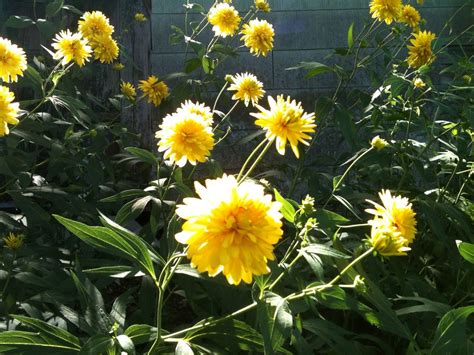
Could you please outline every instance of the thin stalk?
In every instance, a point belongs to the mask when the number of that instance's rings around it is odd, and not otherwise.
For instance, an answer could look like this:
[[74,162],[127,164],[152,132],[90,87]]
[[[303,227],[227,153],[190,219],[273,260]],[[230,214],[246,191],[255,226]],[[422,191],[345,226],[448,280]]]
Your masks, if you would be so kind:
[[217,106],[217,104],[220,98],[228,84],[228,81],[226,80],[225,84],[224,84],[219,93],[215,101],[212,109],[212,113],[214,113]]
[[250,175],[269,149],[273,142],[273,140],[268,140],[268,142],[260,154],[256,159],[245,175],[239,180],[237,181],[239,182],[243,181]]
[[246,160],[242,166],[237,178],[237,181],[239,181],[245,169],[250,162],[251,160],[264,145],[266,141],[266,139],[264,139],[252,152]]
[[237,106],[239,102],[237,100],[234,105],[231,108],[225,115],[218,124],[214,127],[213,132],[217,130],[221,124],[222,124],[227,120],[230,115],[234,110]]

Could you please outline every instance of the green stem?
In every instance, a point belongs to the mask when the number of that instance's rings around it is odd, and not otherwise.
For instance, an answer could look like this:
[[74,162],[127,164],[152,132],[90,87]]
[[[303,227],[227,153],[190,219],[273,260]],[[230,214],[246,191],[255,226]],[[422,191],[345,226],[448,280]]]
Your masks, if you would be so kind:
[[215,101],[213,106],[212,113],[214,113],[217,106],[217,104],[221,96],[226,88],[228,84],[227,80],[221,89]]
[[262,159],[273,143],[273,140],[268,140],[268,142],[260,154],[256,159],[247,172],[238,182],[244,181],[253,171],[258,164]]
[[221,124],[222,124],[226,121],[229,116],[237,106],[239,102],[237,101],[221,120],[218,124],[214,127],[213,132],[217,130]]
[[264,139],[252,152],[246,160],[242,166],[237,178],[237,181],[239,181],[245,169],[250,162],[253,157],[264,145],[266,141],[266,139]]

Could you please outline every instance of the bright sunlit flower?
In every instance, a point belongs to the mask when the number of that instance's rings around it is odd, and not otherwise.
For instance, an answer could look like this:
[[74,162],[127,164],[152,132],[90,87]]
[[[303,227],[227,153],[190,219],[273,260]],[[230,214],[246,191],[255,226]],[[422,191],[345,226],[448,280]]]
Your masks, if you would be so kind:
[[380,21],[385,21],[386,24],[390,24],[394,21],[398,19],[401,13],[402,9],[402,0],[372,0],[370,4],[370,13],[372,14],[372,18],[375,18]]
[[52,45],[52,46],[56,51],[53,58],[57,60],[62,60],[62,64],[65,65],[72,61],[81,66],[85,65],[85,62],[89,60],[92,50],[88,43],[86,39],[84,39],[80,33],[76,33],[72,34],[70,30],[65,30],[67,31],[62,31],[58,34],[56,36]]
[[232,83],[228,89],[230,91],[236,91],[232,98],[234,100],[240,100],[244,102],[247,107],[250,101],[254,107],[258,102],[264,95],[263,84],[259,81],[255,75],[248,73],[242,73],[231,77],[231,83]]
[[414,68],[418,68],[425,64],[432,62],[434,59],[431,47],[431,42],[436,38],[435,34],[428,31],[421,31],[413,34],[414,39],[413,37],[410,41],[412,45],[408,45],[408,59],[407,59],[409,66]]
[[389,144],[387,141],[381,138],[377,134],[371,141],[371,146],[375,148],[377,150],[381,150],[388,146]]
[[99,36],[91,43],[94,53],[94,58],[102,63],[108,64],[112,62],[118,58],[119,52],[119,48],[117,43],[109,34],[104,36]]
[[139,22],[143,22],[147,21],[147,20],[146,16],[142,13],[136,13],[134,16],[135,21]]
[[5,244],[4,247],[9,249],[15,251],[19,249],[23,246],[24,236],[11,233],[10,233],[5,237],[3,239]]
[[414,79],[413,83],[416,88],[422,88],[426,86],[425,82],[420,78],[415,78],[417,79]]
[[186,220],[181,231],[175,237],[178,242],[189,245],[187,255],[191,260],[191,265],[201,272],[207,272],[212,277],[222,272],[230,284],[238,285],[242,281],[251,284],[253,275],[267,274],[270,270],[267,265],[268,261],[276,259],[273,253],[274,246],[280,239],[282,235],[282,216],[280,212],[281,204],[272,200],[272,196],[265,194],[264,187],[249,180],[245,180],[239,184],[234,177],[225,175],[215,180],[206,180],[205,186],[195,181],[195,188],[199,198],[185,198],[182,205],[178,206],[176,211],[177,215]]
[[194,166],[199,162],[205,162],[213,149],[214,143],[214,139],[211,126],[200,115],[187,112],[181,112],[168,115],[164,118],[159,131],[157,131],[155,136],[159,140],[158,145],[158,151],[164,152],[164,158],[177,165],[182,168],[188,161]]
[[169,96],[169,89],[167,85],[163,81],[159,81],[156,76],[151,76],[146,80],[140,80],[139,88],[143,91],[145,97],[148,97],[148,102],[154,104],[157,108],[161,104],[162,100],[163,100]]
[[257,113],[251,113],[251,115],[257,118],[256,125],[261,126],[266,132],[267,139],[272,140],[276,140],[276,147],[279,154],[284,155],[287,142],[289,143],[296,157],[299,158],[298,142],[300,142],[305,145],[309,145],[308,141],[311,137],[307,134],[315,132],[315,113],[307,114],[301,106],[301,103],[297,103],[289,97],[285,100],[281,94],[276,101],[270,95],[268,98],[270,108],[267,110],[259,105],[255,106],[261,111]]
[[209,107],[202,103],[196,102],[195,103],[189,100],[186,100],[185,102],[181,104],[181,107],[177,109],[177,113],[180,115],[185,115],[189,113],[194,114],[196,114],[202,117],[205,122],[209,125],[212,125],[213,121],[213,115],[211,111],[210,107]]
[[249,48],[251,53],[253,53],[257,56],[261,55],[265,56],[273,49],[274,31],[273,26],[265,20],[254,19],[250,21],[242,27],[241,35],[243,35],[241,39],[245,44],[245,46]]
[[384,223],[383,219],[376,219],[372,221],[371,234],[368,242],[381,256],[401,256],[406,255],[407,252],[411,250],[408,242],[406,238],[404,238],[398,230],[389,224]]
[[255,5],[258,10],[265,12],[270,12],[271,9],[270,6],[268,2],[268,0],[255,0]]
[[413,28],[415,29],[418,28],[419,23],[421,18],[420,14],[413,6],[409,5],[404,5],[402,9],[400,17],[400,21],[407,24]]
[[241,19],[237,10],[232,6],[226,3],[219,3],[210,9],[208,16],[208,20],[211,25],[213,25],[213,29],[214,33],[218,36],[224,37],[229,36],[233,36],[238,29]]
[[98,11],[93,11],[91,12],[85,12],[79,21],[78,25],[79,31],[83,37],[92,42],[101,37],[111,36],[114,31],[114,26],[110,25],[109,20],[102,12]]
[[18,76],[22,76],[27,67],[27,61],[25,53],[23,49],[14,44],[9,40],[5,38],[0,37],[0,79],[6,82],[16,82]]
[[4,86],[0,86],[0,137],[4,136],[9,134],[8,124],[12,125],[16,125],[20,122],[17,118],[19,110],[19,104],[13,102],[15,98],[14,93],[10,92],[8,88]]
[[121,63],[114,63],[113,66],[112,66],[114,70],[120,71],[124,69],[125,67],[125,65]]
[[120,87],[121,93],[130,101],[134,101],[136,97],[136,90],[133,84],[128,82],[122,81]]

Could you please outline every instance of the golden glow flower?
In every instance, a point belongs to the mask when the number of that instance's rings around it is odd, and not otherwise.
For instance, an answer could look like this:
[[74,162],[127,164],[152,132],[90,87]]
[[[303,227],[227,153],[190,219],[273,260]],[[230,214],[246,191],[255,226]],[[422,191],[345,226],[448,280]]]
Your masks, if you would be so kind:
[[266,130],[266,137],[270,140],[276,140],[276,147],[279,154],[284,155],[287,142],[289,143],[296,157],[299,158],[298,142],[309,146],[308,140],[311,138],[308,133],[314,133],[316,126],[314,122],[315,117],[314,113],[309,114],[305,112],[301,106],[301,103],[297,103],[289,97],[285,100],[281,94],[276,101],[270,96],[268,98],[270,108],[267,110],[259,105],[255,106],[261,111],[257,113],[251,113],[251,115],[257,118],[256,124]]
[[422,88],[426,86],[425,82],[420,78],[415,78],[417,79],[414,79],[413,83],[416,88]]
[[102,12],[98,11],[93,11],[91,12],[85,12],[79,21],[78,25],[79,31],[83,37],[92,42],[96,40],[97,38],[107,36],[111,36],[114,31],[114,26],[110,25],[109,20]]
[[372,0],[370,4],[370,13],[372,14],[372,18],[375,18],[380,21],[385,21],[386,24],[390,24],[394,21],[398,19],[401,13],[402,9],[402,0]]
[[16,125],[20,122],[17,118],[19,110],[19,104],[13,102],[15,98],[14,93],[10,92],[8,88],[4,86],[0,86],[0,137],[4,136],[9,134],[8,124],[12,125]]
[[157,131],[155,136],[159,140],[158,145],[158,151],[164,152],[164,158],[177,165],[182,168],[188,161],[194,166],[199,162],[205,162],[213,149],[214,143],[214,139],[211,126],[200,115],[187,112],[181,112],[168,115],[164,118],[159,131]]
[[250,21],[242,27],[241,35],[243,35],[241,39],[245,44],[245,46],[249,48],[251,53],[253,53],[257,56],[261,55],[265,56],[273,49],[274,31],[273,26],[265,20],[254,19]]
[[112,37],[108,35],[99,36],[91,43],[94,53],[94,58],[102,63],[108,64],[112,62],[118,58],[119,52],[119,48],[117,43]]
[[169,89],[167,85],[163,81],[159,81],[156,76],[150,76],[148,79],[140,81],[139,87],[143,92],[145,97],[148,97],[148,102],[154,104],[157,108],[161,104],[162,100],[163,100],[169,96]]
[[125,65],[121,63],[114,63],[113,65],[113,69],[119,71],[123,70],[125,67]]
[[189,113],[194,114],[196,114],[202,117],[205,122],[210,126],[213,122],[213,115],[211,111],[210,107],[209,107],[202,103],[197,102],[195,103],[189,100],[186,100],[185,102],[181,104],[181,107],[177,109],[178,116],[179,115],[185,115]]
[[282,235],[282,216],[280,212],[281,204],[272,200],[272,196],[265,194],[264,187],[249,180],[245,180],[239,184],[234,177],[225,175],[215,180],[206,180],[205,186],[195,181],[195,188],[199,198],[185,198],[182,205],[178,206],[176,211],[177,215],[186,220],[181,231],[175,237],[178,242],[189,245],[187,255],[192,265],[200,272],[207,272],[212,277],[222,272],[230,284],[238,285],[242,281],[251,284],[253,275],[262,275],[270,271],[267,265],[268,261],[276,259],[273,253],[274,246],[280,239]]
[[418,27],[421,17],[419,13],[413,6],[409,5],[404,5],[402,9],[400,17],[400,21],[407,24],[413,28],[415,29],[418,28]]
[[238,29],[241,19],[237,10],[232,6],[226,3],[218,3],[210,9],[208,16],[208,20],[211,25],[213,25],[213,30],[216,36],[226,37],[227,36],[233,36]]
[[135,21],[139,22],[143,22],[147,21],[147,20],[146,16],[142,13],[136,13],[134,16]]
[[27,67],[27,61],[25,53],[23,49],[14,44],[9,40],[5,38],[0,37],[0,79],[6,82],[16,82],[18,76],[22,76]]
[[56,36],[52,45],[56,52],[53,57],[53,58],[57,60],[61,60],[63,65],[65,65],[72,61],[81,66],[85,65],[85,62],[89,60],[92,50],[88,43],[86,39],[84,39],[80,33],[76,33],[72,34],[70,30],[65,30],[67,31],[62,31],[58,34]]
[[11,233],[10,233],[5,237],[3,239],[5,244],[4,246],[9,249],[15,251],[19,249],[23,246],[24,236]]
[[128,82],[122,81],[120,87],[121,93],[130,101],[134,101],[136,97],[136,90],[133,84],[132,84]]
[[371,146],[378,150],[381,150],[388,146],[389,144],[387,141],[381,138],[377,135],[371,141]]
[[244,102],[247,107],[250,101],[254,106],[258,103],[259,99],[263,97],[265,92],[263,89],[263,84],[259,81],[255,75],[248,73],[244,73],[240,74],[237,74],[231,78],[231,83],[232,83],[228,89],[230,91],[236,91],[232,98],[234,100],[240,100]]
[[270,6],[268,2],[268,0],[255,0],[255,5],[258,10],[265,12],[270,12],[271,10]]
[[412,45],[408,45],[408,59],[407,59],[409,66],[414,68],[418,68],[433,61],[434,59],[431,47],[431,42],[436,38],[435,34],[428,31],[422,31],[413,34],[414,39],[413,37],[410,41]]
[[401,256],[406,255],[407,251],[411,250],[408,241],[401,234],[397,229],[390,225],[386,224],[383,220],[379,219],[372,220],[371,234],[368,242],[377,252],[383,256]]

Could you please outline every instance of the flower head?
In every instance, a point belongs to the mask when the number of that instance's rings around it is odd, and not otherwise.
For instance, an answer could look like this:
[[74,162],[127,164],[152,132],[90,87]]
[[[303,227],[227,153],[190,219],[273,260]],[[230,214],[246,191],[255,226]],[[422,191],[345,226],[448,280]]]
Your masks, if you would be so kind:
[[389,144],[387,141],[381,138],[377,135],[371,141],[371,146],[375,148],[377,150],[381,150],[388,146]]
[[94,58],[102,63],[110,63],[117,59],[119,54],[119,48],[117,42],[109,35],[102,36],[98,36],[94,38],[96,39],[91,43],[94,53]]
[[248,105],[250,101],[254,106],[258,103],[259,99],[263,97],[265,92],[263,89],[263,84],[259,81],[255,75],[248,73],[243,73],[241,74],[237,74],[232,77],[232,83],[228,89],[230,91],[236,91],[232,98],[234,100],[239,100],[244,101],[245,106],[249,106]]
[[128,100],[133,102],[135,100],[136,96],[136,90],[133,84],[128,82],[122,81],[120,87],[121,92]]
[[72,34],[70,30],[65,30],[67,31],[62,31],[58,34],[56,36],[52,45],[56,52],[53,57],[54,59],[58,60],[62,60],[62,64],[65,65],[72,61],[81,66],[85,65],[85,62],[89,60],[92,50],[88,43],[86,39],[84,39],[80,33],[76,33]]
[[422,5],[424,4],[424,0],[417,0],[417,4]]
[[6,82],[17,82],[17,76],[22,76],[24,71],[27,67],[27,61],[25,53],[23,49],[14,44],[9,40],[5,38],[0,37],[0,79]]
[[203,103],[195,102],[195,103],[189,100],[186,100],[185,102],[181,104],[181,107],[177,109],[177,113],[180,115],[185,115],[189,113],[193,114],[197,114],[197,115],[202,117],[205,122],[209,125],[212,125],[213,121],[213,115],[210,108]]
[[135,21],[139,22],[143,22],[147,21],[147,20],[146,16],[142,13],[136,13],[134,16]]
[[85,12],[79,21],[78,25],[79,31],[83,37],[92,42],[93,41],[100,37],[104,37],[111,36],[114,31],[114,26],[110,25],[109,20],[102,12],[98,11],[94,11],[92,12]]
[[120,71],[124,69],[125,67],[125,65],[121,63],[117,62],[118,63],[114,63],[113,66],[112,66],[114,70]]
[[404,5],[402,9],[400,17],[400,21],[407,24],[413,28],[415,29],[418,28],[419,23],[421,18],[420,14],[413,6],[409,5]]
[[426,86],[426,84],[421,78],[417,78],[413,80],[413,83],[416,88],[422,88]]
[[155,136],[159,140],[158,145],[158,150],[164,153],[164,158],[169,160],[172,163],[176,163],[179,167],[183,167],[188,161],[194,166],[198,162],[205,162],[214,146],[214,139],[211,126],[200,115],[193,113],[183,111],[165,117],[159,131],[157,131]]
[[284,155],[287,142],[289,142],[292,149],[296,157],[299,158],[298,142],[307,145],[309,144],[307,140],[311,138],[308,134],[315,132],[315,125],[314,121],[315,117],[314,113],[309,114],[305,112],[301,106],[301,103],[297,103],[289,97],[285,100],[281,94],[276,101],[270,96],[268,98],[270,108],[267,110],[259,105],[255,106],[261,111],[257,113],[251,113],[251,115],[257,118],[256,125],[260,126],[266,130],[266,137],[270,140],[276,139],[276,147],[279,154]]
[[19,249],[23,246],[24,236],[22,235],[18,235],[11,233],[10,233],[5,237],[3,239],[5,244],[4,246],[9,249],[15,251]]
[[243,35],[241,39],[245,44],[245,46],[249,48],[251,53],[254,53],[257,57],[261,54],[265,56],[273,49],[274,31],[273,26],[265,20],[254,19],[250,21],[242,27],[241,35]]
[[268,2],[268,0],[255,0],[255,7],[259,10],[265,12],[270,12],[271,10],[270,6]]
[[211,25],[213,25],[213,29],[214,33],[218,36],[224,37],[229,36],[233,36],[239,27],[241,20],[238,11],[232,6],[226,3],[219,3],[210,9],[208,16],[208,20]]
[[381,219],[376,219],[372,221],[371,235],[367,242],[381,255],[384,256],[399,256],[406,255],[406,252],[410,250],[409,244],[406,238],[404,238],[398,230],[391,225],[386,223]]
[[154,104],[157,108],[161,104],[162,100],[163,100],[169,96],[169,89],[167,85],[163,81],[159,81],[156,76],[150,76],[148,79],[140,81],[139,87],[143,92],[145,97],[148,97],[148,102]]
[[425,64],[429,63],[434,60],[431,47],[431,43],[436,37],[436,35],[428,31],[421,31],[413,34],[414,39],[413,37],[410,41],[412,45],[408,45],[408,59],[407,59],[409,66],[414,68],[418,68]]
[[180,217],[186,220],[181,231],[175,237],[178,242],[189,245],[187,255],[191,260],[191,265],[201,272],[208,272],[209,276],[215,276],[222,272],[230,284],[238,285],[242,281],[251,284],[253,275],[260,275],[270,272],[266,262],[275,259],[273,252],[274,246],[280,239],[282,235],[282,216],[280,212],[281,204],[272,200],[272,196],[264,194],[264,187],[249,180],[238,183],[234,177],[225,175],[221,178],[206,181],[204,186],[196,182],[195,187],[199,198],[185,198],[182,205],[178,206],[176,212]]
[[9,134],[8,124],[16,125],[20,122],[17,118],[19,110],[19,104],[13,102],[15,98],[14,93],[10,92],[8,88],[4,86],[0,86],[0,137],[4,136]]
[[395,20],[397,20],[401,13],[402,9],[402,0],[372,0],[370,4],[370,13],[372,14],[372,18],[375,18],[380,21],[385,21],[386,24],[391,24]]

